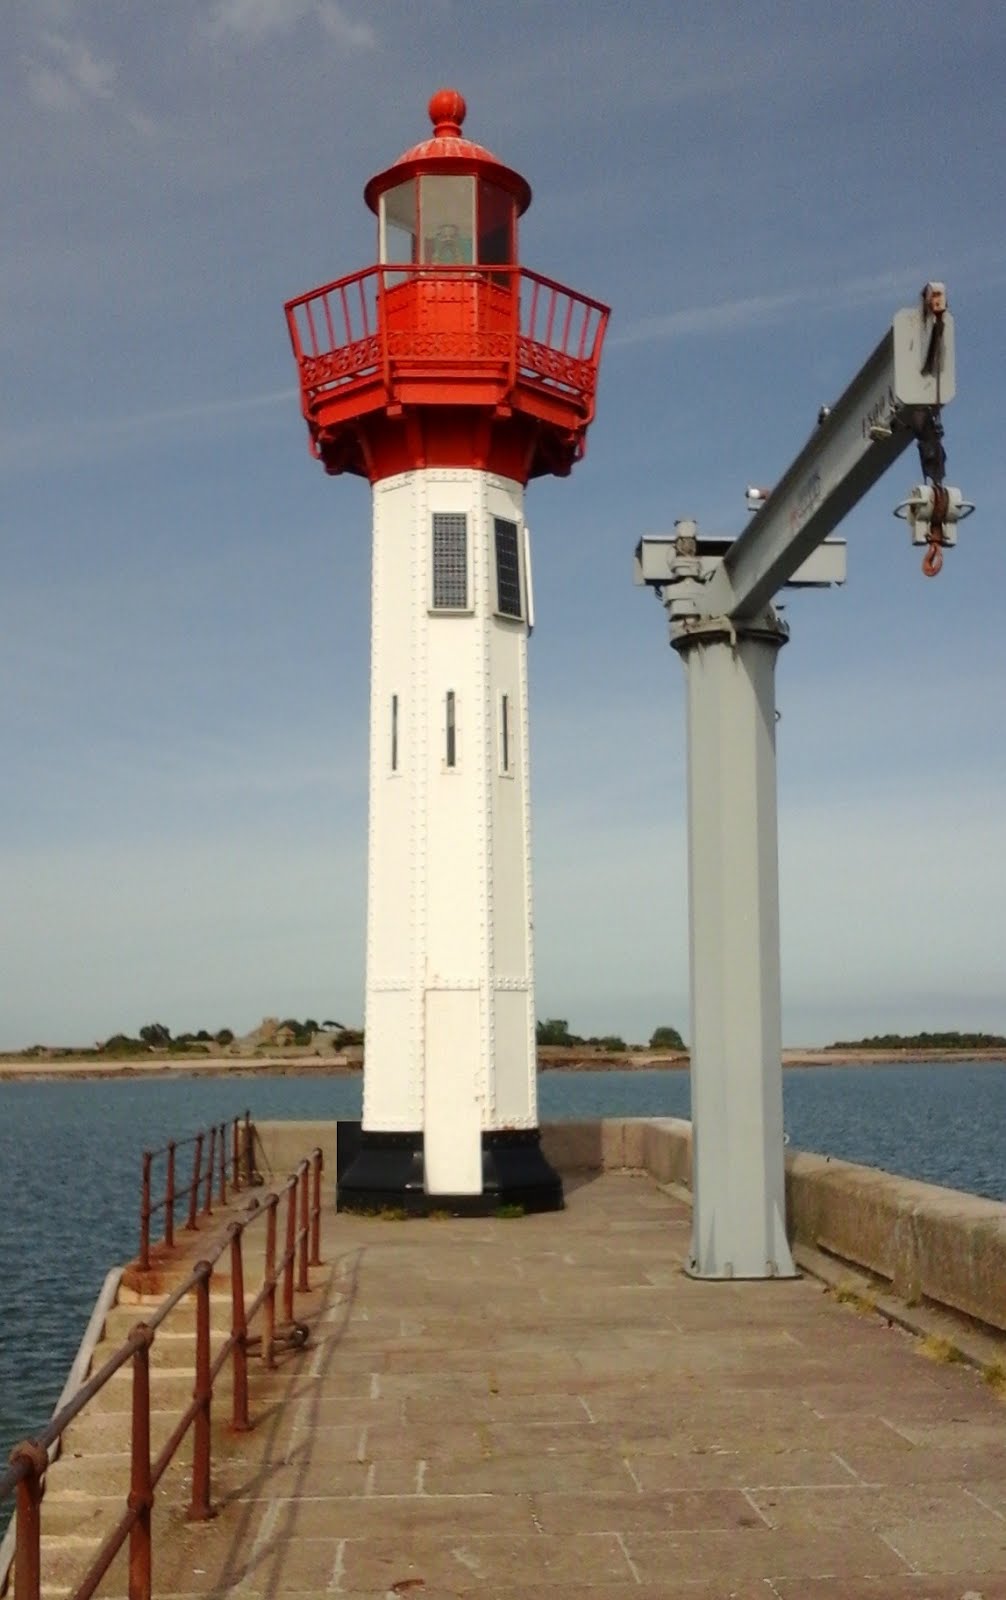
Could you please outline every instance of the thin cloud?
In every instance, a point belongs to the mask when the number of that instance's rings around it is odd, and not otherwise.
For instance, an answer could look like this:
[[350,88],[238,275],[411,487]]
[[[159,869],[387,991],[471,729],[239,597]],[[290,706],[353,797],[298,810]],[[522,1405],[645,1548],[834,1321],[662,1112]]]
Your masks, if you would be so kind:
[[315,17],[325,33],[339,44],[351,49],[370,49],[376,44],[376,34],[370,23],[353,20],[339,0],[216,0],[209,21],[209,32],[216,37],[230,35],[252,42],[289,31],[304,21]]
[[778,294],[744,297],[701,306],[684,308],[664,315],[642,319],[631,325],[610,342],[621,345],[717,334],[761,326],[786,320],[790,313],[798,311],[843,312],[884,299],[893,293],[918,291],[924,279],[923,271],[906,269],[855,279],[838,288],[832,283],[821,283]]
[[240,398],[190,403],[143,413],[132,417],[109,419],[94,425],[96,429],[109,433],[131,432],[171,423],[264,408],[288,401],[300,394],[296,388],[286,388]]
[[319,7],[319,19],[325,32],[338,43],[352,49],[371,49],[377,44],[377,36],[370,23],[355,21],[348,16],[343,6],[335,0],[328,0]]
[[[288,404],[300,394],[296,388],[287,388],[235,399],[195,402],[122,417],[108,417],[74,425],[67,435],[67,442],[59,454],[64,466],[71,461],[85,461],[111,453],[134,439],[137,434],[214,418],[226,418],[233,414],[262,411],[281,404]],[[7,433],[0,440],[0,470],[32,470],[52,464],[53,426],[47,423]]]
[[[914,298],[932,272],[933,262],[855,277],[841,283],[831,279],[777,293],[729,299],[709,304],[684,308],[661,315],[639,319],[609,338],[608,347],[693,337],[703,337],[783,323],[794,314],[840,314],[888,301],[895,295],[904,297],[903,304]],[[1006,283],[1003,252],[999,245],[969,250],[945,265],[950,279],[951,309],[954,288],[979,285],[984,290]]]
[[66,115],[96,104],[114,108],[136,132],[148,136],[156,130],[153,120],[132,102],[117,93],[118,68],[115,63],[96,54],[84,40],[58,32],[46,31],[40,35],[39,46],[47,58],[28,61],[26,68],[28,96],[36,106],[47,112]]
[[30,63],[27,69],[27,85],[29,97],[36,106],[45,111],[60,113],[75,110],[81,105],[81,95],[65,74],[56,68],[44,63]]
[[43,38],[45,44],[60,63],[67,79],[83,97],[107,100],[112,100],[118,71],[114,64],[95,55],[85,42],[54,33],[46,33]]

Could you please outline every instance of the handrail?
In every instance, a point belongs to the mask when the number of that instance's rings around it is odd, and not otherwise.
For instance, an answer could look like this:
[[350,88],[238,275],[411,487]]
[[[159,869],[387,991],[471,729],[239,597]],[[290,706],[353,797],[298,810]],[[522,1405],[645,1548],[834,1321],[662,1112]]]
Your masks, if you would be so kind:
[[468,280],[489,280],[503,276],[525,278],[551,291],[567,295],[597,311],[608,312],[610,308],[603,303],[519,263],[492,264],[454,263],[381,263],[369,265],[355,272],[306,291],[286,302],[286,310],[292,311],[328,295],[376,275],[393,275],[398,278],[424,280],[455,277]]
[[[510,386],[519,367],[538,380],[592,393],[610,311],[603,303],[519,264],[434,264],[409,262],[375,264],[295,297],[284,306],[293,350],[302,372],[303,400],[333,384],[338,388],[380,371],[386,388],[390,385],[392,364],[410,359],[409,342],[415,334],[414,358],[422,364],[430,359],[430,331],[424,327],[391,335],[386,317],[379,314],[379,305],[405,286],[430,286],[462,282],[489,291],[494,285],[501,290],[500,316],[510,304],[509,328],[501,322],[493,331],[509,343],[505,352],[494,345],[485,360],[508,359]],[[466,365],[483,358],[475,332],[444,361],[462,360]],[[356,287],[357,296],[347,296],[346,289]],[[324,316],[314,316],[319,305]]]
[[[164,1211],[163,1245],[170,1250],[174,1244],[176,1204],[187,1197],[189,1202],[185,1228],[190,1231],[197,1229],[197,1216],[211,1216],[214,1181],[216,1177],[220,1204],[227,1204],[227,1168],[230,1167],[232,1188],[239,1189],[254,1182],[254,1160],[250,1113],[247,1109],[244,1114],[180,1140],[171,1140],[161,1149],[143,1151],[141,1184],[139,1270],[147,1273],[151,1264],[151,1219]],[[194,1147],[190,1182],[182,1185],[177,1184],[176,1156],[179,1149]],[[152,1198],[153,1162],[162,1156],[166,1157],[165,1191],[157,1200]],[[207,1137],[209,1146],[205,1173],[202,1159]],[[200,1210],[198,1199],[202,1190],[203,1202]]]
[[[304,1344],[308,1328],[294,1319],[295,1295],[310,1289],[308,1265],[318,1263],[322,1151],[316,1148],[282,1184],[231,1222],[214,1249],[198,1262],[146,1322],[136,1324],[120,1346],[34,1439],[24,1439],[11,1451],[9,1468],[0,1476],[0,1501],[15,1495],[14,1600],[41,1600],[41,1509],[50,1448],[84,1407],[127,1362],[133,1366],[130,1483],[125,1512],[109,1532],[70,1600],[90,1600],[117,1554],[129,1539],[128,1600],[151,1600],[152,1562],[152,1511],[156,1487],[190,1428],[193,1432],[192,1490],[188,1518],[199,1521],[213,1516],[210,1415],[214,1381],[230,1358],[233,1368],[231,1427],[240,1432],[251,1428],[248,1385],[249,1324],[263,1310],[263,1333],[257,1337],[264,1368],[272,1368],[277,1344]],[[151,1459],[149,1354],[159,1328],[175,1308],[192,1293],[196,1300],[194,1395],[156,1459]],[[231,1279],[231,1331],[215,1356],[211,1356],[210,1293],[213,1271],[225,1252],[229,1254]],[[264,1214],[266,1223],[264,1283],[249,1307],[245,1305],[243,1236]],[[286,1196],[286,1237],[282,1256],[276,1254],[276,1212]],[[275,1295],[282,1278],[284,1329],[276,1330]]]

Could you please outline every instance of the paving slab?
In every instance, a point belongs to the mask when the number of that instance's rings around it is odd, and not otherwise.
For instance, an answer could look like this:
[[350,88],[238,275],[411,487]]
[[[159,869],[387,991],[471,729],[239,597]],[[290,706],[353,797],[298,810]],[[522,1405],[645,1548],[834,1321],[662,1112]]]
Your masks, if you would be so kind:
[[689,1239],[687,1209],[646,1177],[610,1173],[571,1188],[563,1214],[469,1221],[325,1215],[308,1349],[285,1353],[276,1373],[252,1373],[253,1433],[218,1440],[213,1484],[219,1515],[204,1526],[185,1523],[186,1474],[175,1475],[157,1498],[155,1594],[372,1600],[480,1595],[483,1600],[563,1600],[593,1592],[610,1600],[730,1600],[1006,1600],[1006,1406],[969,1368],[924,1362],[912,1337],[837,1300],[812,1280],[746,1284],[694,1282],[682,1272]]

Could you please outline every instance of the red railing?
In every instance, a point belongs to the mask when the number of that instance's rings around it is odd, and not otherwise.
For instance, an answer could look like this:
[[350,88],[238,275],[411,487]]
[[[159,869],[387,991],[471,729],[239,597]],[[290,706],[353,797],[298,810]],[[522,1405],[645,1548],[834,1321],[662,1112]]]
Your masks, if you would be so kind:
[[[196,1230],[199,1219],[212,1216],[214,1186],[221,1206],[227,1203],[228,1177],[232,1188],[237,1190],[255,1183],[253,1136],[250,1112],[179,1141],[169,1141],[164,1148],[143,1152],[141,1185],[139,1270],[146,1273],[151,1267],[151,1220],[163,1210],[163,1246],[170,1250],[174,1244],[176,1207],[179,1201],[187,1200],[186,1230]],[[152,1196],[154,1162],[165,1159],[165,1192],[156,1201]],[[189,1183],[179,1184],[177,1170],[178,1152],[191,1148],[192,1158]]]
[[[395,371],[414,366],[505,364],[510,388],[521,376],[585,401],[592,400],[609,310],[602,304],[522,266],[424,266],[374,265],[291,300],[286,307],[290,336],[301,374],[305,414],[309,415],[319,399],[381,377],[389,391]],[[460,311],[452,323],[448,302],[453,297]]]
[[[309,1290],[309,1266],[320,1265],[321,1151],[316,1149],[279,1188],[227,1227],[225,1237],[207,1258],[198,1262],[146,1323],[137,1324],[122,1344],[35,1439],[25,1439],[11,1451],[10,1466],[0,1478],[0,1502],[15,1496],[14,1600],[40,1600],[42,1581],[41,1541],[43,1496],[50,1451],[69,1425],[127,1362],[132,1366],[132,1416],[129,1489],[124,1513],[110,1532],[69,1600],[89,1600],[128,1538],[128,1600],[151,1600],[153,1559],[152,1514],[156,1488],[191,1427],[193,1434],[192,1483],[188,1518],[199,1522],[213,1516],[210,1418],[214,1383],[229,1359],[232,1364],[232,1429],[244,1432],[253,1426],[249,1404],[248,1353],[253,1344],[259,1346],[264,1367],[273,1367],[277,1345],[306,1343],[308,1329],[294,1318],[296,1293]],[[158,1329],[188,1295],[195,1295],[194,1395],[157,1457],[151,1458],[150,1352]],[[210,1292],[214,1266],[227,1254],[232,1288],[230,1333],[214,1355],[210,1338]],[[264,1216],[266,1229],[264,1277],[261,1287],[249,1306],[245,1304],[243,1241],[246,1231]],[[284,1253],[277,1257],[277,1212],[286,1197]],[[248,1326],[262,1312],[262,1335],[249,1336]],[[280,1293],[282,1320],[277,1327],[276,1298]]]

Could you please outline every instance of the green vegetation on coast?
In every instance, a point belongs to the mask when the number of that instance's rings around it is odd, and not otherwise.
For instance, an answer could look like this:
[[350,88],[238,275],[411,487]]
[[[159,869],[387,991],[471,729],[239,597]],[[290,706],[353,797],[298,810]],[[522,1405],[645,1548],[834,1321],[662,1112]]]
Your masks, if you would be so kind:
[[[162,1022],[144,1024],[135,1035],[119,1032],[89,1048],[37,1044],[19,1051],[0,1051],[0,1076],[79,1074],[98,1077],[121,1073],[163,1072],[177,1069],[215,1074],[284,1071],[355,1072],[363,1067],[364,1031],[335,1021],[268,1017],[249,1033],[238,1037],[231,1028],[173,1033]],[[567,1019],[549,1018],[536,1022],[538,1070],[586,1071],[688,1068],[688,1047],[678,1029],[666,1023],[654,1029],[647,1043],[628,1043],[619,1035],[581,1036],[571,1030]],[[960,1061],[975,1057],[1006,1061],[1006,1036],[980,1031],[946,1031],[871,1036],[821,1047],[783,1050],[784,1066],[884,1065],[916,1061]]]
[[363,1030],[344,1027],[340,1022],[328,1020],[320,1024],[311,1017],[305,1020],[268,1018],[252,1033],[240,1039],[229,1026],[211,1032],[204,1029],[173,1034],[165,1024],[157,1022],[142,1025],[135,1036],[120,1031],[91,1047],[62,1047],[37,1044],[19,1052],[9,1053],[20,1059],[79,1060],[133,1060],[153,1055],[186,1056],[218,1056],[222,1053],[238,1055],[253,1053],[262,1049],[306,1049],[323,1045],[327,1052],[339,1052],[363,1044]]
[[[133,1034],[120,1031],[93,1046],[77,1047],[36,1044],[19,1051],[0,1052],[0,1061],[66,1069],[77,1063],[99,1075],[133,1065],[148,1070],[204,1061],[208,1070],[254,1070],[260,1062],[323,1068],[327,1061],[333,1070],[360,1069],[365,1031],[330,1020],[265,1017],[256,1029],[240,1037],[230,1028],[190,1030],[175,1034],[162,1022],[145,1023]],[[648,1044],[629,1044],[619,1035],[583,1037],[571,1031],[566,1019],[538,1020],[535,1039],[539,1048],[539,1066],[644,1065],[638,1058],[649,1054],[685,1058],[687,1048],[678,1029],[666,1024],[655,1028]]]
[[950,1051],[954,1052],[1006,1048],[1006,1036],[981,1032],[965,1032],[949,1031],[935,1033],[925,1032],[911,1035],[891,1034],[873,1036],[851,1041],[838,1041],[826,1048],[832,1051]]
[[655,1029],[648,1046],[640,1044],[628,1045],[622,1037],[616,1035],[583,1037],[570,1032],[567,1019],[552,1019],[536,1022],[536,1041],[539,1046],[568,1048],[589,1047],[613,1053],[640,1052],[646,1049],[680,1052],[687,1048],[678,1030],[668,1025],[662,1025]]

